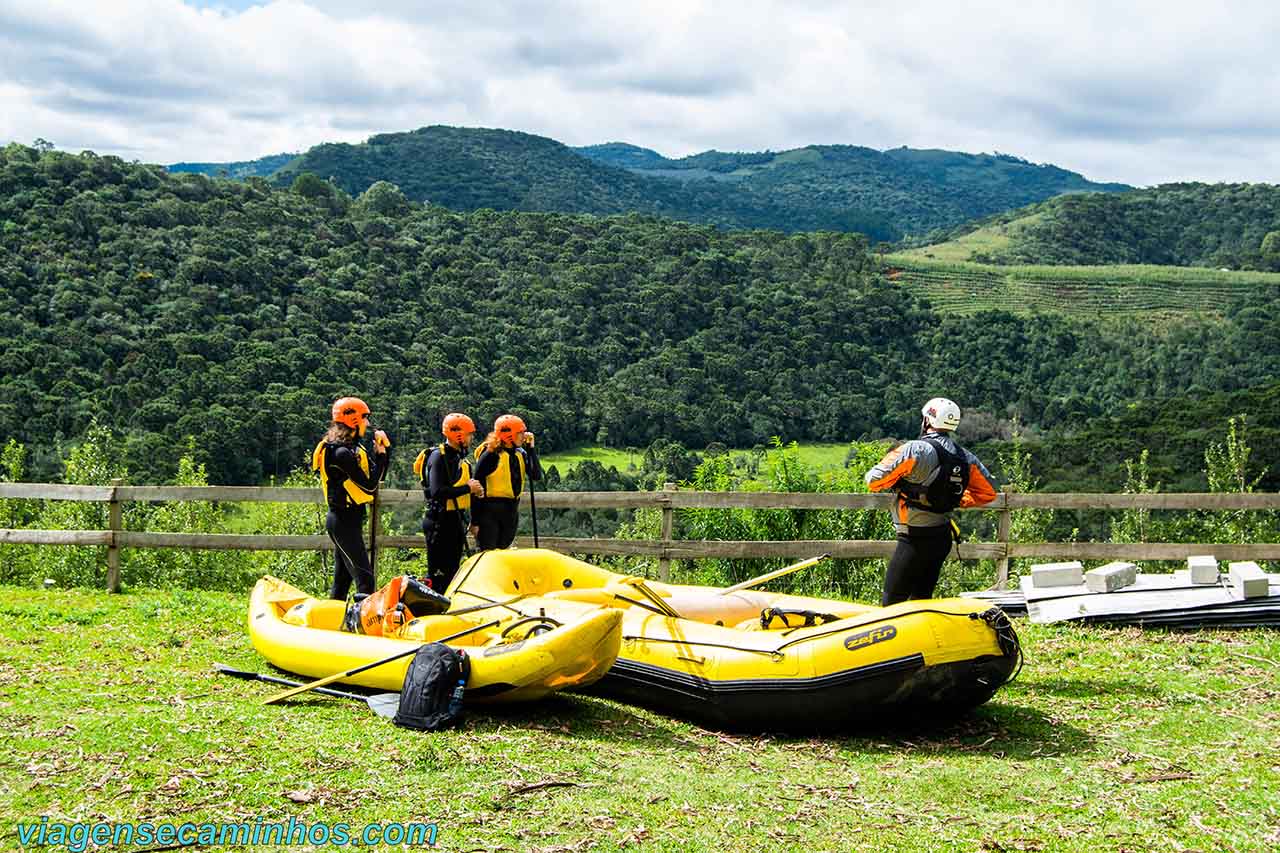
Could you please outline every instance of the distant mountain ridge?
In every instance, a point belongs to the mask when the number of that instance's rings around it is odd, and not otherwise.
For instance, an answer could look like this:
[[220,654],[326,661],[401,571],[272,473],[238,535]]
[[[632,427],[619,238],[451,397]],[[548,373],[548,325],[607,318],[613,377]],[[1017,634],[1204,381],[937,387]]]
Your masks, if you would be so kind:
[[464,211],[480,209],[606,214],[638,213],[730,228],[763,228],[786,231],[859,231],[875,240],[895,241],[909,234],[922,234],[1069,192],[1124,192],[1127,185],[1096,183],[1056,166],[1035,164],[1006,154],[978,154],[901,148],[883,152],[859,146],[813,146],[780,152],[706,152],[672,160],[652,150],[618,142],[573,149],[549,138],[508,130],[431,126],[408,132],[379,134],[360,144],[328,143],[314,147],[282,167],[271,179],[282,185],[309,171],[356,196],[380,179],[396,184],[410,198]]
[[166,166],[167,171],[177,173],[194,173],[217,177],[244,178],[257,176],[266,177],[272,174],[300,155],[296,152],[270,155],[250,161],[222,162],[182,162]]

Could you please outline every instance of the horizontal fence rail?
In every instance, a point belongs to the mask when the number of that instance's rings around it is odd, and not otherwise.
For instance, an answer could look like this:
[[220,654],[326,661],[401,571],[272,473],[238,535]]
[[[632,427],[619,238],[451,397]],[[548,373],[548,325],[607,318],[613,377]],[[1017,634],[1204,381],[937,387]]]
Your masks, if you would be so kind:
[[[645,492],[539,492],[536,503],[544,509],[656,509],[662,512],[661,538],[649,540],[602,538],[538,537],[542,546],[580,555],[657,557],[661,578],[668,579],[670,560],[720,558],[801,558],[823,553],[846,560],[889,557],[896,544],[891,540],[805,540],[783,541],[683,540],[673,538],[673,515],[676,510],[707,509],[890,510],[894,496],[885,494],[754,492],[715,492],[680,490],[669,484],[661,490]],[[119,553],[121,548],[179,548],[209,550],[329,551],[334,547],[327,535],[286,535],[147,532],[123,530],[121,505],[133,502],[209,501],[324,504],[319,488],[235,486],[128,486],[118,481],[109,486],[32,483],[0,483],[0,499],[74,501],[107,504],[109,530],[0,529],[0,544],[107,547],[107,589],[119,589]],[[1009,559],[1032,557],[1079,559],[1180,560],[1199,554],[1212,554],[1222,560],[1280,560],[1280,543],[1195,543],[1011,542],[1011,512],[1024,509],[1097,510],[1193,510],[1216,511],[1280,510],[1280,494],[1274,493],[1031,493],[1003,492],[991,504],[960,510],[998,513],[996,542],[962,542],[955,551],[961,560],[996,560],[998,587],[1007,583]],[[376,500],[381,507],[422,507],[422,490],[383,489]],[[379,535],[376,547],[411,549],[426,547],[421,536]],[[515,540],[521,546],[533,545],[530,537]]]

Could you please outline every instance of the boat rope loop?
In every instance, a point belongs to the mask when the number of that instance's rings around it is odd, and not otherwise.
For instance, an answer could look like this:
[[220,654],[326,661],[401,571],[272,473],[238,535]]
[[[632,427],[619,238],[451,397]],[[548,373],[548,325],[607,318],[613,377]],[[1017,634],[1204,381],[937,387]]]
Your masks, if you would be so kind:
[[969,613],[970,619],[980,619],[988,624],[994,632],[1001,650],[1006,657],[1012,657],[1016,655],[1018,662],[1017,668],[1005,683],[1010,683],[1019,675],[1024,662],[1024,657],[1019,639],[1011,621],[1001,608],[994,606],[981,613]]
[[[839,621],[841,617],[832,614],[800,609],[766,608],[761,610],[760,621],[762,630],[768,630],[776,618],[780,619],[785,627],[789,628],[798,627],[812,627],[817,624],[824,624]],[[789,617],[800,617],[804,618],[803,625],[794,625]]]
[[527,634],[526,638],[551,630],[556,627],[561,627],[563,623],[551,617],[546,616],[544,612],[538,615],[527,616],[513,622],[502,630],[501,636],[505,638],[514,630],[519,627],[531,623],[535,623]]

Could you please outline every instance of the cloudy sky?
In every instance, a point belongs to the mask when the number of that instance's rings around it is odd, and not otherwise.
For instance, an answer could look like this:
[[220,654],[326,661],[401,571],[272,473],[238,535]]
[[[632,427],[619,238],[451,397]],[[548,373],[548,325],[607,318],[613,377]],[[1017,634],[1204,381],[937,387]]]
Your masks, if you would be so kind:
[[779,0],[603,2],[556,0],[343,3],[332,0],[98,0],[0,0],[0,142],[45,139],[68,151],[87,149],[150,162],[239,160],[432,124],[507,128],[545,135],[574,146],[624,140],[675,157],[706,150],[780,150],[816,143],[1004,152],[1077,170],[1090,178],[1146,185],[1175,180],[1280,182],[1280,3],[1270,0],[1200,3],[1088,0],[1065,2],[957,0]]

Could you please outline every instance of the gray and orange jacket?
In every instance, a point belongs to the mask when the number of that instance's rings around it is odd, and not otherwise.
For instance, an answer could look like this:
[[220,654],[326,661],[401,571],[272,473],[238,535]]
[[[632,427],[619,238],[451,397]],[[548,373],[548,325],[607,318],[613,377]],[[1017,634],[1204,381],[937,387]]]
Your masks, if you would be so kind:
[[[996,498],[997,493],[990,474],[974,454],[956,444],[950,433],[934,432],[931,440],[918,439],[906,442],[888,453],[864,475],[870,491],[879,492],[897,488],[901,482],[927,488],[937,477],[940,469],[938,454],[931,441],[940,441],[948,452],[963,455],[969,466],[969,472],[960,506],[965,507],[986,505]],[[949,513],[935,512],[913,505],[909,505],[900,493],[893,512],[895,524],[899,532],[907,532],[908,527],[936,527],[949,524]]]

